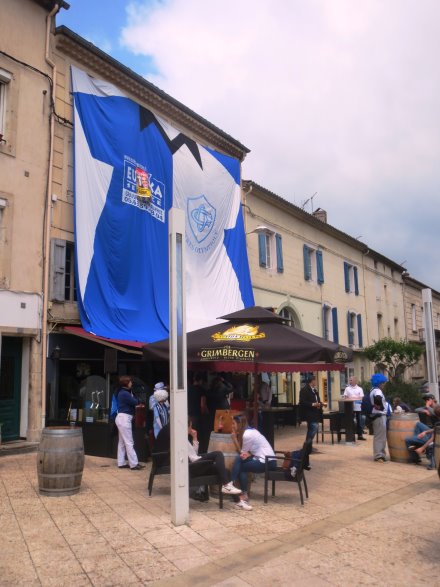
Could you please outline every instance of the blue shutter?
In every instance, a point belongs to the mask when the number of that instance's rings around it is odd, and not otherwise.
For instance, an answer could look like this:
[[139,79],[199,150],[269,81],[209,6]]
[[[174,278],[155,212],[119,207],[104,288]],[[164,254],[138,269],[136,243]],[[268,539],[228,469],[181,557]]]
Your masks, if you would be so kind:
[[303,247],[304,267],[304,278],[306,281],[311,279],[310,263],[310,259],[309,248],[308,246],[304,244]]
[[354,343],[354,337],[352,332],[351,331],[351,313],[349,310],[347,313],[347,327],[348,339],[348,343],[349,345],[353,345]]
[[358,345],[361,349],[363,347],[362,330],[362,319],[361,314],[358,314],[357,316],[358,336]]
[[283,262],[282,241],[282,237],[279,233],[275,235],[276,243],[277,267],[277,272],[282,274],[283,270]]
[[333,332],[333,341],[335,342],[339,342],[338,325],[338,319],[337,308],[333,306],[332,310],[332,314]]
[[317,280],[319,284],[320,284],[324,283],[324,279],[323,260],[322,251],[317,249],[316,253],[317,265]]
[[355,267],[353,268],[354,274],[354,279],[355,295],[359,295],[358,277],[358,272],[357,267]]
[[265,233],[261,233],[258,235],[259,249],[259,265],[262,267],[266,267],[266,237]]
[[346,292],[350,292],[350,280],[349,271],[350,265],[346,262],[344,262],[344,274],[345,286],[345,290]]

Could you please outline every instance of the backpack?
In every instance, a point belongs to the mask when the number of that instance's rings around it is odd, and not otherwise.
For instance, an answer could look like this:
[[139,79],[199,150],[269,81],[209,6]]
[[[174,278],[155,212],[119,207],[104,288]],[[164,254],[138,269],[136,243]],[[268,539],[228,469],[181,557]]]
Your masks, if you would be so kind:
[[114,422],[118,413],[118,407],[117,396],[114,394],[112,394],[112,400],[109,417],[109,421]]
[[371,415],[373,407],[370,396],[371,390],[370,391],[370,392],[364,394],[361,405],[361,411],[364,415],[369,416]]

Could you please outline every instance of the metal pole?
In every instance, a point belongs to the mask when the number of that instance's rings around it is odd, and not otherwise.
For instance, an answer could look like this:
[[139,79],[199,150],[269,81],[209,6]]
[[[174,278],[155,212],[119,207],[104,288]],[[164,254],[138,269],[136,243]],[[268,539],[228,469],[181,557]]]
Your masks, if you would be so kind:
[[433,323],[432,314],[432,296],[431,289],[427,288],[422,290],[422,297],[424,312],[424,323],[425,335],[426,353],[428,376],[429,386],[430,392],[434,394],[438,403],[439,399],[438,379],[437,362],[437,356]]
[[170,282],[169,300],[170,326],[169,344],[170,352],[170,378],[171,408],[170,419],[171,453],[171,521],[176,526],[185,524],[188,520],[189,514],[188,472],[187,397],[186,383],[187,379],[186,320],[185,291],[185,257],[184,253],[185,225],[185,215],[183,211],[173,207],[169,213],[169,266]]

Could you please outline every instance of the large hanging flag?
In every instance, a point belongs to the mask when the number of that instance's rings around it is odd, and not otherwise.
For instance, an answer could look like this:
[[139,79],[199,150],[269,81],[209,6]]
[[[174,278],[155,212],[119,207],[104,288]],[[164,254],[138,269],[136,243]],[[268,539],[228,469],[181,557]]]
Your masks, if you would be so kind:
[[169,309],[168,260],[168,213],[172,205],[186,211],[186,232],[187,327],[188,331],[214,324],[217,317],[254,304],[240,201],[240,161],[196,143],[150,111],[125,96],[119,89],[72,66],[74,105],[75,248],[78,299],[81,321],[85,330],[107,338],[152,342],[168,336]]

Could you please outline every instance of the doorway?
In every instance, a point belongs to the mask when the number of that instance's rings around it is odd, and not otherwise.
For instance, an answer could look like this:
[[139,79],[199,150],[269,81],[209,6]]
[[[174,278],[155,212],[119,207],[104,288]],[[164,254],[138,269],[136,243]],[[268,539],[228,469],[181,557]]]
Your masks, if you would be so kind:
[[21,386],[22,339],[17,337],[2,337],[1,342],[0,388],[0,421],[2,424],[2,440],[14,440],[19,438],[20,414]]

